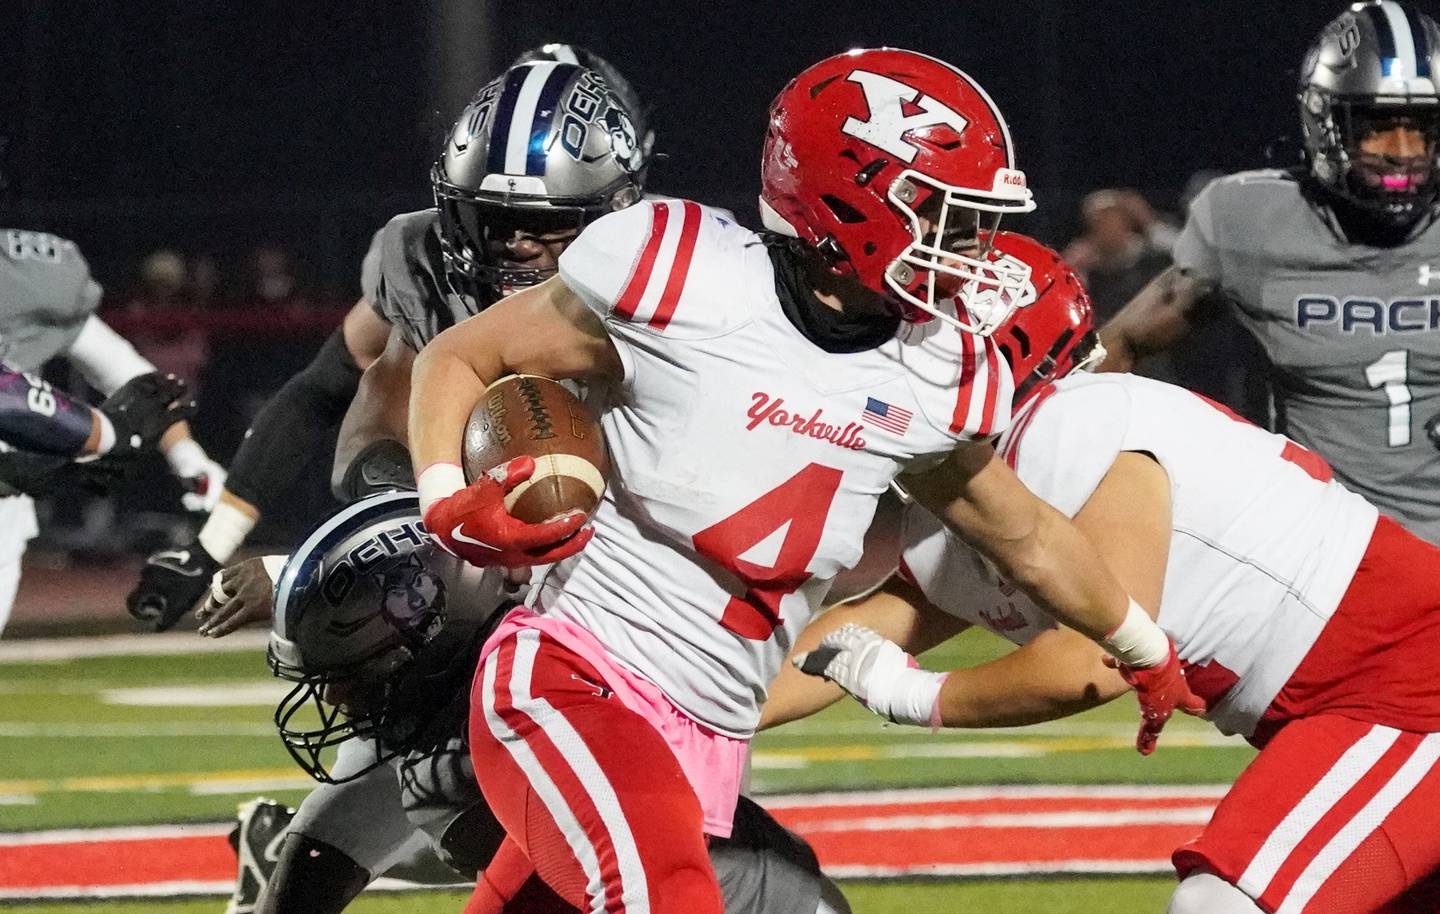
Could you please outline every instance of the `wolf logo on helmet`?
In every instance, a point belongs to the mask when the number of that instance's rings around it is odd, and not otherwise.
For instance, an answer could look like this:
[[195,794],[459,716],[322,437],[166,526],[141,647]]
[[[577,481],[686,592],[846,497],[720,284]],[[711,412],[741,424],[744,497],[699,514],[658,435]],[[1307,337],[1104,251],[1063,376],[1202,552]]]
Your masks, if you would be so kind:
[[554,241],[569,238],[600,215],[632,205],[641,198],[650,147],[638,117],[604,75],[572,62],[538,59],[515,65],[482,89],[462,114],[431,174],[438,217],[439,245],[449,286],[478,310],[505,295],[548,278],[554,268],[508,263],[504,251],[517,234]]
[[410,553],[400,564],[374,576],[376,585],[382,596],[379,607],[381,615],[398,630],[419,638],[421,643],[426,643],[438,633],[446,618],[446,594],[444,581],[425,566],[418,553]]
[[[359,777],[403,751],[427,723],[408,710],[397,716],[389,700],[402,676],[440,632],[447,617],[446,582],[426,565],[437,548],[427,537],[418,537],[418,499],[413,492],[390,492],[348,505],[315,530],[291,557],[278,578],[268,658],[273,674],[297,684],[276,709],[275,721],[287,749],[300,766],[321,782],[338,783]],[[374,764],[337,779],[330,771],[327,754],[343,743],[358,737],[378,737]],[[355,573],[362,561],[367,573]]]

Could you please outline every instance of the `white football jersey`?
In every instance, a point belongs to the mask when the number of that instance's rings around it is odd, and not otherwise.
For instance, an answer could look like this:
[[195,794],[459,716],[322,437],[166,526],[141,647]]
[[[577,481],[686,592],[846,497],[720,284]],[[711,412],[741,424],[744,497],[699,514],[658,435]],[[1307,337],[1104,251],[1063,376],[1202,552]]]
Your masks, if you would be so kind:
[[724,735],[745,739],[752,734],[768,684],[838,571],[857,563],[877,499],[900,470],[940,459],[960,440],[990,436],[1007,425],[1012,381],[992,342],[959,333],[943,321],[902,326],[899,335],[874,351],[826,353],[801,334],[783,314],[768,251],[759,236],[715,212],[689,201],[648,201],[604,217],[585,230],[560,258],[560,277],[602,319],[624,363],[624,382],[592,393],[614,466],[608,491],[594,516],[595,537],[581,554],[552,568],[540,589],[538,612],[557,615],[591,630],[620,663],[658,685],[684,714]]
[[[1170,477],[1173,528],[1158,622],[1171,636],[1197,690],[1213,699],[1209,719],[1225,733],[1247,735],[1314,642],[1342,598],[1368,544],[1377,519],[1376,508],[1332,479],[1327,464],[1284,437],[1263,431],[1190,391],[1137,376],[1080,374],[1065,378],[1020,413],[998,447],[1029,489],[1070,517],[1078,513],[1122,451],[1152,454]],[[911,508],[906,515],[901,568],[939,608],[1021,644],[1055,624],[1022,594],[1002,582],[984,561],[921,509]]]

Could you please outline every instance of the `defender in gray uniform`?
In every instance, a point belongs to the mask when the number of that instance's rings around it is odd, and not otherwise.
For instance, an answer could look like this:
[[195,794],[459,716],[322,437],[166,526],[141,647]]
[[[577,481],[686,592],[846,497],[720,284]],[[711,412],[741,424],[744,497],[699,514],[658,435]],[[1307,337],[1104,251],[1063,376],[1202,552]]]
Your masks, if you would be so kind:
[[[37,372],[54,357],[66,357],[90,383],[108,397],[133,379],[156,369],[94,314],[103,292],[91,276],[87,263],[74,243],[47,233],[0,228],[0,361],[23,372]],[[0,629],[4,628],[19,581],[20,560],[29,540],[38,532],[32,501],[24,495],[0,498]],[[202,491],[212,482],[217,490],[224,473],[189,436],[188,427],[182,422],[165,435],[164,450],[173,472],[191,489]]]
[[[336,427],[356,400],[372,405],[354,409],[335,460],[337,489],[345,491],[344,469],[366,465],[353,459],[365,445],[382,436],[402,440],[410,358],[432,336],[524,284],[549,274],[559,253],[585,219],[618,201],[602,192],[613,182],[641,186],[653,141],[643,105],[629,83],[604,58],[576,45],[550,44],[523,53],[515,64],[536,64],[522,73],[559,72],[546,97],[521,101],[516,90],[500,80],[485,87],[465,113],[433,175],[437,207],[397,216],[375,235],[362,264],[362,296],[310,364],[282,387],[257,415],[231,465],[231,474],[204,526],[194,541],[151,555],[126,603],[132,613],[158,629],[170,628],[202,598],[206,582],[238,549],[264,512],[295,485],[310,455],[331,445]],[[503,159],[513,134],[517,142],[527,136],[548,150],[538,158],[527,148],[513,187],[483,188],[484,167],[450,174],[445,162],[489,161],[489,138],[495,135]],[[625,150],[622,168],[605,139],[626,122],[639,138],[639,163]],[[549,197],[524,190],[541,176],[530,173],[541,159],[552,162]],[[583,137],[583,155],[594,161],[577,162],[562,143],[561,128],[566,127],[572,146]],[[599,76],[589,81],[579,79],[577,67]],[[365,394],[356,395],[366,370]],[[393,390],[388,398],[368,392]],[[501,118],[510,126],[494,132]]]
[[1195,201],[1174,250],[1175,266],[1155,280],[1100,332],[1110,355],[1101,370],[1127,370],[1144,354],[1176,345],[1192,327],[1228,306],[1268,355],[1276,429],[1324,456],[1340,480],[1422,537],[1440,543],[1440,254],[1437,192],[1440,188],[1440,27],[1410,4],[1391,0],[1356,3],[1325,27],[1304,58],[1298,95],[1307,161],[1304,170],[1246,172],[1215,180]]
[[[296,815],[266,800],[256,810],[266,822],[236,836],[243,881],[256,898],[247,911],[319,914],[339,911],[383,868],[413,857],[426,846],[449,868],[404,874],[431,882],[473,882],[495,855],[505,835],[480,793],[465,745],[470,683],[481,644],[507,607],[500,572],[473,568],[437,548],[421,524],[415,493],[392,490],[362,498],[321,523],[292,556],[254,560],[225,571],[212,601],[218,611],[228,599],[249,599],[274,606],[269,662],[275,674],[296,684],[274,717],[283,740],[300,767],[327,785],[313,792]],[[838,889],[821,875],[812,850],[749,798],[741,798],[732,837],[711,844],[711,855],[729,911],[742,914],[830,914],[847,910]],[[533,877],[519,888],[525,900],[552,911],[570,909]],[[508,871],[495,882],[482,882],[498,899],[514,892]]]

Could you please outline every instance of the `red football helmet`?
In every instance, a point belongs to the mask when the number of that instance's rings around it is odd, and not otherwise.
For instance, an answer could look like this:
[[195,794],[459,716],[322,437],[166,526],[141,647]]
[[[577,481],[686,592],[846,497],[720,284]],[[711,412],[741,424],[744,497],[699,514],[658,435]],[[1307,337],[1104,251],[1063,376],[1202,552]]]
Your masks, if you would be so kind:
[[[761,215],[767,228],[813,245],[830,259],[836,272],[852,275],[865,287],[898,302],[906,320],[917,321],[938,317],[974,334],[989,335],[1007,315],[988,309],[983,315],[972,309],[964,286],[977,281],[1017,291],[1026,284],[1026,271],[993,262],[985,245],[1005,212],[1029,212],[1035,207],[1023,173],[1015,168],[1011,138],[1001,114],[983,89],[962,71],[927,55],[897,49],[869,49],[837,55],[808,68],[785,87],[772,104],[761,170]],[[949,299],[960,302],[954,313],[939,306]]]
[[1024,235],[1000,231],[992,237],[993,256],[1011,258],[1029,264],[1032,288],[996,331],[993,337],[1009,364],[1015,383],[1013,408],[1016,412],[1050,383],[1074,371],[1091,369],[1106,355],[1095,333],[1091,301],[1077,274],[1055,251]]

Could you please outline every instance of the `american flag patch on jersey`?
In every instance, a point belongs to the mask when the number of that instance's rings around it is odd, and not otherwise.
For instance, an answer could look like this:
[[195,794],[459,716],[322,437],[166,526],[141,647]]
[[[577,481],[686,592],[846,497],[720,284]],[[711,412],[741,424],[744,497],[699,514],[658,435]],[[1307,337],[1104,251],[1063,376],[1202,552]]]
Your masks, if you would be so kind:
[[867,398],[867,404],[862,414],[863,418],[884,429],[898,435],[904,435],[907,430],[913,414],[909,411],[873,398]]

